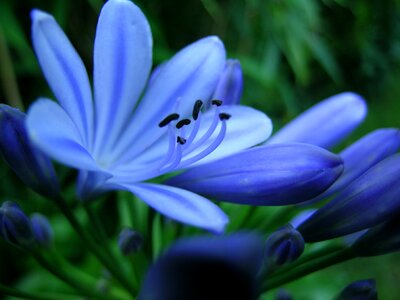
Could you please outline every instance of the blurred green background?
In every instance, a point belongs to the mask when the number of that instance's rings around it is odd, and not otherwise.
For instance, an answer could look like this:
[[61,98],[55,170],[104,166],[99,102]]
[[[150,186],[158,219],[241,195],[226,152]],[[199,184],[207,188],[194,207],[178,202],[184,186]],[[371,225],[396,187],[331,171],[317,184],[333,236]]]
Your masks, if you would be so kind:
[[[354,91],[365,97],[369,106],[369,113],[365,122],[341,147],[369,131],[379,127],[400,127],[400,1],[388,0],[355,1],[349,0],[172,0],[144,0],[136,1],[148,18],[152,28],[154,43],[154,63],[158,64],[187,44],[207,35],[218,35],[224,41],[229,57],[241,59],[245,80],[243,103],[265,111],[273,120],[276,129],[316,102],[336,93],[344,91]],[[31,47],[29,13],[32,8],[39,8],[53,14],[76,48],[91,74],[93,43],[97,19],[103,0],[48,1],[42,0],[0,0],[0,67],[1,71],[0,102],[26,108],[39,96],[52,96],[40,70]],[[376,277],[381,299],[398,299],[400,274],[400,255],[395,254],[379,258],[359,260],[334,267],[287,286],[297,299],[329,299],[352,280]],[[29,212],[29,204],[51,215],[55,209],[45,201],[35,200],[39,196],[19,188],[21,184],[2,162],[0,168],[0,192],[1,200],[8,198],[21,200]],[[13,284],[27,265],[23,263],[12,263],[24,254],[13,250],[0,241],[0,281]],[[65,180],[70,180],[68,173]]]

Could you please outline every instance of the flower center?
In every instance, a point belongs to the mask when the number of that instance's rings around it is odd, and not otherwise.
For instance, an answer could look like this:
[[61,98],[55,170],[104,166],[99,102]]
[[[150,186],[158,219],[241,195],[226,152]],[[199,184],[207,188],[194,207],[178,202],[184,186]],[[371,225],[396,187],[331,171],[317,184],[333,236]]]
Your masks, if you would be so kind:
[[[226,121],[231,117],[229,114],[221,112],[220,107],[223,101],[217,100],[212,100],[211,103],[214,110],[213,118],[207,130],[199,137],[199,133],[202,117],[201,109],[203,105],[202,100],[197,100],[194,105],[192,115],[194,125],[191,126],[189,133],[186,129],[193,122],[186,118],[178,121],[179,115],[175,113],[169,115],[159,123],[159,128],[168,127],[169,142],[168,151],[164,159],[159,166],[160,173],[166,173],[178,168],[183,168],[205,157],[212,152],[221,144],[226,132]],[[215,133],[219,127],[218,134]]]

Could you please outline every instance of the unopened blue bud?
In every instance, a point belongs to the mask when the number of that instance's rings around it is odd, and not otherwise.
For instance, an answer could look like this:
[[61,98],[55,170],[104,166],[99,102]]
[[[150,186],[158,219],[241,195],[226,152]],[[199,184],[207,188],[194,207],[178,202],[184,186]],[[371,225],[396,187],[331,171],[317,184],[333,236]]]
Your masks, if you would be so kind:
[[291,294],[286,290],[282,288],[278,290],[275,297],[275,300],[292,300],[293,298]]
[[28,247],[34,244],[34,240],[30,220],[16,203],[9,201],[5,201],[0,208],[0,236],[8,242],[16,246]]
[[356,281],[352,283],[343,289],[337,298],[334,299],[338,300],[377,300],[378,298],[377,296],[376,283],[374,279],[365,279],[367,280],[362,280]]
[[315,105],[303,113],[281,129],[276,133],[266,142],[269,144],[292,142],[310,143],[325,148],[331,148],[337,144],[351,133],[365,118],[367,111],[367,107],[364,99],[360,96],[350,92],[346,92],[331,97]]
[[51,226],[47,218],[39,213],[36,213],[31,216],[31,224],[34,237],[35,240],[37,244],[41,247],[46,248],[50,248],[52,244],[54,236],[54,234]]
[[400,250],[400,221],[398,215],[394,215],[391,220],[376,226],[369,229],[363,234],[352,244],[351,249],[357,256],[362,257],[376,256],[385,254],[395,252]]
[[217,99],[223,101],[223,105],[232,105],[239,104],[242,95],[243,87],[243,76],[241,66],[239,61],[234,59],[228,59],[222,74],[212,97],[212,99]]
[[266,242],[265,250],[267,267],[271,266],[272,267],[279,266],[295,261],[303,253],[305,244],[302,235],[289,224],[282,227],[276,231],[271,234],[268,238]]
[[130,228],[124,228],[120,233],[119,237],[118,242],[119,247],[122,253],[127,256],[131,254],[136,253],[140,248],[143,242],[143,238],[142,238],[141,234]]
[[332,195],[345,187],[369,169],[382,160],[396,153],[400,147],[400,130],[393,128],[377,129],[354,143],[341,152],[339,155],[343,160],[344,164],[344,171],[337,181],[335,181],[329,189],[311,201],[314,202],[322,200]]
[[25,184],[40,194],[50,197],[56,196],[59,191],[59,187],[55,172],[50,159],[32,144],[28,137],[25,126],[25,114],[16,109],[0,103],[0,153],[11,168]]
[[302,202],[312,198],[324,191],[336,180],[343,170],[342,161],[339,157],[322,148],[313,145],[296,143],[287,143],[257,147],[205,164],[194,167],[168,180],[167,183],[219,200],[243,204],[260,205],[284,205]]
[[300,231],[307,242],[315,242],[345,235],[365,229],[383,222],[395,214],[400,211],[400,187],[399,183],[400,173],[400,154],[396,154],[389,157],[377,164],[366,172],[342,191],[332,200],[323,207],[317,210],[309,219],[299,226],[298,230]]
[[238,233],[230,236],[222,236],[212,237],[208,236],[183,239],[173,244],[155,263],[150,269],[145,278],[139,299],[163,300],[170,299],[237,299],[256,300],[259,295],[259,288],[257,275],[262,267],[263,253],[262,237],[252,233]]

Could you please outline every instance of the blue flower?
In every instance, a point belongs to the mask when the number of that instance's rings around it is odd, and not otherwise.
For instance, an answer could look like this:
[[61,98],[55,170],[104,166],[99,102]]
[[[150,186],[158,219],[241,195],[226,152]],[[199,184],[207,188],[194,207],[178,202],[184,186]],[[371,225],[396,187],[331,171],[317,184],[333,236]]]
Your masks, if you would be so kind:
[[59,103],[46,99],[40,99],[33,104],[28,113],[27,124],[30,137],[47,154],[60,162],[80,170],[78,181],[78,196],[83,199],[93,198],[106,191],[119,189],[131,191],[155,209],[173,219],[221,233],[227,221],[227,217],[216,205],[201,196],[179,188],[144,182],[164,174],[229,155],[264,141],[271,134],[271,122],[263,113],[244,106],[220,106],[220,101],[213,101],[208,111],[201,111],[203,103],[196,99],[202,99],[206,108],[223,72],[226,62],[224,46],[217,37],[204,38],[186,47],[167,62],[160,66],[147,85],[152,59],[152,39],[149,24],[140,9],[128,0],[110,0],[104,5],[99,18],[94,46],[93,98],[88,76],[83,63],[75,50],[52,16],[38,10],[32,12],[32,36],[34,48],[44,74]]
[[162,300],[233,299],[258,299],[258,280],[257,276],[261,269],[263,262],[263,245],[261,237],[253,233],[237,233],[233,235],[217,237],[197,237],[180,240],[171,246],[155,263],[150,269],[145,277],[139,299],[146,300]]

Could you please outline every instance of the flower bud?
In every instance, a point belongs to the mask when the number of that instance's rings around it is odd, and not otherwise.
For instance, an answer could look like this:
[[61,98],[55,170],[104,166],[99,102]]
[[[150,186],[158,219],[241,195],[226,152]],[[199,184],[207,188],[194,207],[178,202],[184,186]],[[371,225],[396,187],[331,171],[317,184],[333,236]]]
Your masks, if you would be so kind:
[[40,194],[49,197],[53,197],[57,195],[59,191],[59,187],[55,172],[50,159],[32,144],[28,137],[25,126],[25,114],[19,110],[0,103],[0,153],[11,168],[25,184]]
[[337,298],[334,299],[339,300],[378,300],[377,296],[376,283],[374,279],[365,279],[367,280],[362,280],[356,281],[352,283],[343,289]]
[[239,104],[242,95],[243,87],[243,76],[241,66],[239,61],[232,59],[228,59],[222,74],[212,97],[214,99],[222,100],[224,105],[232,105]]
[[324,191],[338,178],[342,171],[342,159],[324,149],[313,145],[294,143],[288,143],[252,148],[218,160],[191,168],[185,172],[169,179],[167,184],[183,188],[219,200],[236,203],[256,205],[283,205],[302,202],[312,198]]
[[310,143],[325,148],[330,148],[336,145],[353,131],[365,118],[367,111],[367,107],[364,99],[360,96],[350,92],[346,92],[331,97],[315,105],[300,115],[273,135],[273,137],[266,142],[270,144],[294,142]]
[[384,159],[396,153],[400,147],[400,130],[393,128],[377,129],[354,143],[341,152],[339,155],[343,160],[344,164],[344,171],[340,177],[334,183],[330,188],[323,193],[312,200],[312,202],[322,200],[332,195],[345,187],[360,176],[366,171]]
[[258,296],[258,286],[257,275],[262,265],[262,238],[256,234],[248,233],[238,233],[228,236],[209,237],[209,236],[190,238],[181,240],[172,245],[156,262],[150,269],[145,278],[139,298],[156,300],[175,299],[237,299],[256,300]]
[[317,210],[309,219],[299,226],[298,230],[301,232],[306,242],[315,242],[345,235],[365,229],[385,221],[394,214],[400,211],[400,186],[398,180],[400,177],[400,154],[395,154],[377,164],[366,172],[336,196],[336,197],[323,207]]
[[289,224],[282,227],[270,235],[267,240],[265,250],[267,267],[270,266],[272,267],[279,266],[295,261],[302,254],[304,250],[304,241],[301,234]]
[[286,290],[282,288],[280,288],[277,292],[275,298],[275,300],[292,300],[293,298],[291,294]]
[[9,201],[5,201],[0,208],[0,236],[8,242],[16,246],[28,247],[32,245],[34,242],[33,234],[31,224],[29,219],[21,209],[16,203]]
[[118,243],[120,249],[123,254],[127,256],[137,252],[140,248],[143,242],[143,239],[140,233],[137,232],[130,228],[125,228],[120,232],[119,236]]
[[47,218],[39,213],[36,213],[31,216],[31,224],[34,237],[35,240],[37,244],[41,247],[46,248],[50,248],[52,244],[54,236],[54,234],[51,226]]

